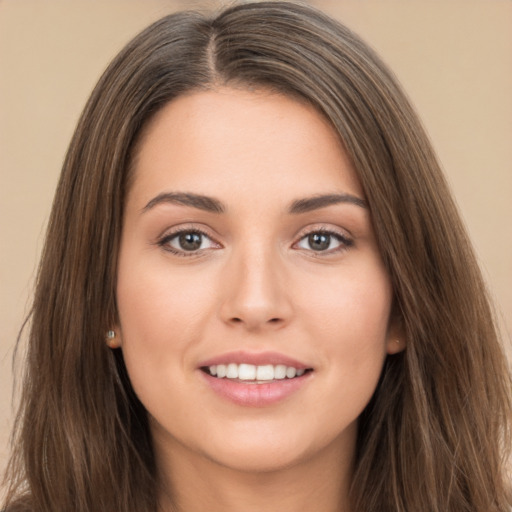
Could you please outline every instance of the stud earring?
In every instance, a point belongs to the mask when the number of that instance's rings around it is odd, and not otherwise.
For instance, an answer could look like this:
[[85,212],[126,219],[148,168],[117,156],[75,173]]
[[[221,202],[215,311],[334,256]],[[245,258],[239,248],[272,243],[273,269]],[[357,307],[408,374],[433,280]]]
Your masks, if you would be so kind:
[[396,354],[400,352],[405,348],[405,345],[400,338],[391,338],[387,343],[387,350],[388,354]]
[[114,330],[110,330],[108,331],[107,332],[106,339],[106,343],[108,347],[113,349],[119,347],[119,343],[116,339],[116,334]]

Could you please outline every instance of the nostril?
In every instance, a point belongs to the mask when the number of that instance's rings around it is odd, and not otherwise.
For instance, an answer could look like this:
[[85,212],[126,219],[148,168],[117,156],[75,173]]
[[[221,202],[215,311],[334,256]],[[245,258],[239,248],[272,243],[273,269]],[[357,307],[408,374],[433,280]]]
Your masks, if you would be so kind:
[[[282,319],[278,317],[273,317],[275,318],[270,318],[267,323],[272,324],[280,323],[282,320]],[[232,321],[230,322],[235,324],[244,323],[244,322],[245,321],[238,317],[233,317],[229,320]]]

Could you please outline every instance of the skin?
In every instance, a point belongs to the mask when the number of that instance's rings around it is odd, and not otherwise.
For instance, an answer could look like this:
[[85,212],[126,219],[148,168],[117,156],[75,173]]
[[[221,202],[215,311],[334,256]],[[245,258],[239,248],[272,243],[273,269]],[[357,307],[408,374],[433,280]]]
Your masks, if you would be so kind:
[[[347,494],[353,464],[357,419],[375,390],[385,357],[404,348],[390,319],[392,289],[377,247],[368,208],[363,203],[341,202],[299,213],[289,213],[293,201],[325,194],[348,194],[364,202],[363,190],[340,142],[329,123],[310,106],[276,93],[223,88],[184,95],[165,106],[145,129],[135,161],[135,179],[127,197],[119,261],[117,297],[119,316],[116,343],[121,346],[133,388],[148,411],[162,485],[161,510],[170,510],[171,493],[180,511],[348,511]],[[198,366],[207,359],[238,350],[254,353],[272,351],[297,359],[313,369],[297,392],[269,406],[251,407],[234,403],[212,390]],[[192,193],[212,197],[223,204],[223,214],[188,205],[154,199],[167,193]],[[202,230],[200,250],[184,250],[175,230]],[[327,230],[327,249],[313,250],[309,233]]]

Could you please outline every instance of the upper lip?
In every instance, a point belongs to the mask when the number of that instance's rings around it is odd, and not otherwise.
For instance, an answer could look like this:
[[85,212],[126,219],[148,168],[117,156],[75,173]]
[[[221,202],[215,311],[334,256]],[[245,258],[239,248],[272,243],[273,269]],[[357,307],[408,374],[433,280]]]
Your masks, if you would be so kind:
[[251,364],[256,366],[267,365],[284,365],[298,369],[308,369],[312,368],[311,365],[306,364],[286,355],[270,351],[260,352],[235,351],[222,354],[211,358],[200,363],[198,367],[205,367],[222,364],[228,364],[232,363],[237,364]]

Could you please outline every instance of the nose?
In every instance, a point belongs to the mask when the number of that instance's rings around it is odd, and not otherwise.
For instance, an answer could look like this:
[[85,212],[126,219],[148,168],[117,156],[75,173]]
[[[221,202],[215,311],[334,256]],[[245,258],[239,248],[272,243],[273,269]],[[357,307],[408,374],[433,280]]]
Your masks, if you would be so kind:
[[223,282],[222,286],[225,291],[220,309],[220,314],[223,321],[233,326],[239,326],[250,332],[271,329],[278,329],[286,325],[291,319],[293,310],[288,291],[286,274],[283,263],[278,256],[270,251],[254,253],[248,250],[245,254],[235,254],[226,265],[226,270],[222,276]]

